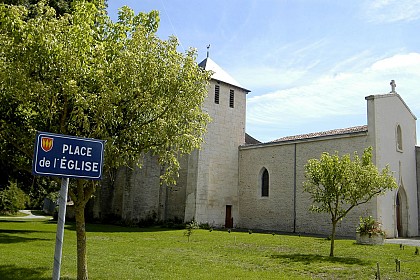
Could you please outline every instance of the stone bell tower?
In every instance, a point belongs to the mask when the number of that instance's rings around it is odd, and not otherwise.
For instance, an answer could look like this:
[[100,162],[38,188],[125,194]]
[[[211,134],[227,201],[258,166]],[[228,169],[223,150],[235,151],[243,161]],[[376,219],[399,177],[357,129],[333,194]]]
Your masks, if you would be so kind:
[[[208,223],[213,226],[224,227],[233,227],[237,220],[238,214],[238,147],[245,143],[246,95],[250,91],[242,86],[211,59],[207,56],[198,66],[213,73],[208,89],[208,95],[203,104],[203,110],[209,114],[212,120],[208,125],[207,130],[201,149],[195,151],[187,157],[181,160],[180,178],[175,189],[168,194],[167,212],[169,216],[183,213],[184,222],[194,220],[200,223]],[[183,208],[179,205],[182,199]]]

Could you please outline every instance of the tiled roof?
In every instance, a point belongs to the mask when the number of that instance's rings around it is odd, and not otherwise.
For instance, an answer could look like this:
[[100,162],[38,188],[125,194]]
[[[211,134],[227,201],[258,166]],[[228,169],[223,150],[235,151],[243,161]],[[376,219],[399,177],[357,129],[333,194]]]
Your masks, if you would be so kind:
[[311,133],[292,136],[288,136],[277,139],[267,143],[282,142],[300,140],[331,136],[350,134],[362,132],[368,132],[368,128],[366,124],[361,126],[357,126],[348,128],[341,129],[337,129],[320,132]]

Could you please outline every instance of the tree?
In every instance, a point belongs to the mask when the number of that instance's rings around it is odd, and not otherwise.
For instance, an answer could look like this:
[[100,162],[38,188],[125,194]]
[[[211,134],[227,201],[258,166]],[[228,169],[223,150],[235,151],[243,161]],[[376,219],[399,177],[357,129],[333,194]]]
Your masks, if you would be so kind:
[[190,237],[196,229],[199,229],[199,225],[196,221],[192,221],[186,225],[186,231],[185,229],[184,235],[188,237],[188,242],[190,241]]
[[[46,195],[57,190],[57,183],[47,178],[35,178],[30,174],[29,170],[25,170],[25,166],[28,166],[28,158],[24,156],[22,157],[11,144],[3,141],[0,145],[2,148],[0,151],[0,190],[5,189],[11,182],[15,183],[30,196],[30,201],[29,205],[31,209],[41,207],[44,199]],[[0,3],[9,4],[7,5],[24,6],[28,11],[28,18],[33,18],[37,12],[37,4],[42,2],[54,9],[57,17],[63,16],[66,13],[72,13],[74,9],[72,9],[74,0],[0,0]],[[100,0],[90,0],[87,2],[100,3]],[[2,105],[7,106],[7,104]]]
[[332,228],[331,237],[330,257],[334,255],[334,243],[337,223],[343,219],[352,209],[359,205],[366,203],[377,195],[383,194],[387,191],[398,187],[388,165],[380,172],[372,162],[372,147],[365,149],[361,160],[355,151],[352,162],[349,154],[344,155],[340,158],[337,151],[333,156],[327,153],[323,153],[320,159],[310,159],[305,166],[305,174],[304,191],[309,193],[313,202],[311,209],[312,211],[329,213],[331,217]]
[[[53,10],[41,2],[37,4],[35,18],[27,18],[29,11],[25,7],[0,4],[0,126],[0,144],[7,143],[27,161],[23,164],[29,171],[36,130],[106,140],[104,164],[104,173],[112,181],[115,170],[122,166],[141,165],[142,156],[146,153],[157,155],[164,171],[161,181],[174,184],[179,166],[178,158],[200,147],[209,116],[200,109],[207,92],[206,88],[211,75],[197,66],[196,52],[193,48],[183,53],[177,52],[178,40],[172,36],[167,40],[160,40],[156,34],[160,15],[155,11],[136,15],[127,7],[120,8],[118,22],[112,22],[106,14],[103,3],[97,6],[86,1],[77,1],[74,6],[74,12],[57,18]],[[75,204],[76,219],[78,279],[88,279],[84,210],[86,204],[99,185],[97,181],[75,180],[70,183],[69,193]]]
[[[36,4],[42,1],[44,2],[55,10],[57,16],[61,16],[65,14],[66,13],[72,13],[72,2],[74,2],[74,0],[0,0],[0,4],[1,3],[12,5],[18,5],[25,6],[30,12],[31,13],[36,6]],[[92,0],[89,2],[94,2],[98,0]],[[105,3],[107,2],[106,0]]]

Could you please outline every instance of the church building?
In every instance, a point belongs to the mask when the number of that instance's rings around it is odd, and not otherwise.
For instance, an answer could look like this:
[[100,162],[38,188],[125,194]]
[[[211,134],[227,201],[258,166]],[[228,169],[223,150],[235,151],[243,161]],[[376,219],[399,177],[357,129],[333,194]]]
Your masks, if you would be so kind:
[[246,134],[246,96],[250,91],[241,85],[207,56],[198,66],[214,72],[208,88],[208,96],[201,108],[211,116],[202,148],[180,159],[180,176],[176,186],[161,186],[159,179],[161,170],[155,157],[145,155],[142,169],[121,169],[114,184],[105,181],[96,194],[91,209],[92,216],[99,219],[113,217],[133,224],[147,220],[175,220],[187,222],[193,220],[216,227],[254,229],[295,233],[320,234],[329,235],[331,230],[330,215],[309,212],[311,201],[309,195],[303,192],[304,167],[309,159],[319,158],[323,152],[346,154],[353,154],[356,150],[360,156],[366,147],[373,146],[373,162],[380,170],[388,164],[393,172],[398,188],[355,208],[338,224],[337,235],[354,237],[360,216],[372,216],[381,223],[388,237],[402,237],[419,236],[419,191],[417,174],[420,174],[420,164],[416,160],[420,155],[420,148],[416,146],[416,118],[400,95],[395,92],[395,82],[390,93],[367,96],[367,125],[281,138],[270,142],[262,143]]

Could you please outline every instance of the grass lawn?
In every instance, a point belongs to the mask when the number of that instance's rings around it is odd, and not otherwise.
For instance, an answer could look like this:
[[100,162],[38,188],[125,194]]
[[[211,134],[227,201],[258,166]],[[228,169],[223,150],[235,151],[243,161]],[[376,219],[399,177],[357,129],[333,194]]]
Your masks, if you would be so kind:
[[[420,279],[420,256],[414,254],[415,248],[406,245],[403,251],[398,245],[370,246],[356,245],[354,240],[336,240],[335,258],[328,257],[330,242],[324,238],[284,235],[260,234],[254,233],[199,230],[194,231],[189,242],[183,231],[158,228],[143,229],[104,225],[88,224],[87,229],[89,279],[96,279],[280,279],[375,279],[376,263],[380,264],[381,279]],[[56,227],[55,222],[34,220],[0,218],[0,279],[5,280],[51,279],[52,273]],[[64,240],[61,279],[76,279],[76,237],[74,224],[67,222]],[[398,257],[401,261],[401,272],[395,272],[395,261]]]

